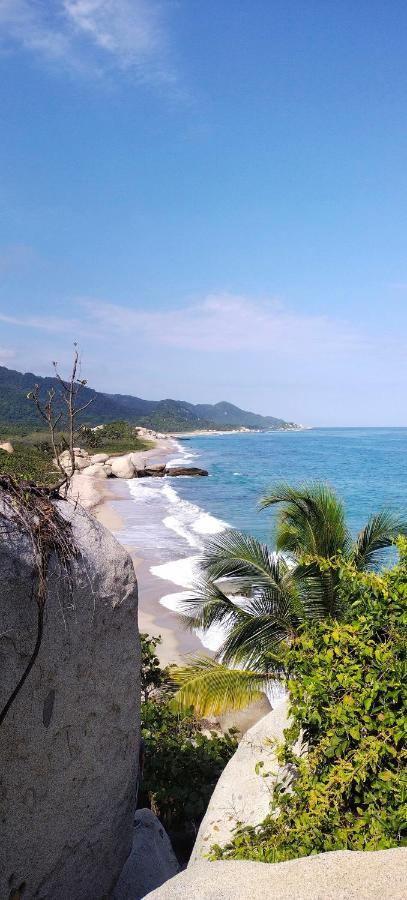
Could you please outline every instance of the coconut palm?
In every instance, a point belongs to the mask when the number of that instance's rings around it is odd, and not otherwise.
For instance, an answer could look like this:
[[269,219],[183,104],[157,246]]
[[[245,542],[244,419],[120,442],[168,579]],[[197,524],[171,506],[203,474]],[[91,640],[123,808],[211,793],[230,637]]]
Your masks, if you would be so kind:
[[334,569],[321,565],[321,561],[339,557],[350,562],[359,570],[371,569],[382,562],[384,549],[392,545],[399,534],[407,534],[407,524],[387,511],[372,516],[354,541],[347,527],[343,505],[332,489],[322,484],[310,484],[297,489],[283,483],[261,500],[261,508],[281,504],[276,531],[277,552],[273,552],[264,544],[237,531],[227,531],[208,543],[201,559],[201,573],[189,598],[183,602],[184,623],[190,628],[198,628],[205,632],[214,627],[220,627],[225,636],[214,661],[198,656],[190,665],[175,671],[175,679],[179,689],[175,698],[180,704],[193,705],[200,714],[218,713],[225,708],[240,708],[256,697],[269,680],[281,676],[273,656],[282,640],[291,641],[301,625],[311,620],[332,617],[340,619],[345,612]]

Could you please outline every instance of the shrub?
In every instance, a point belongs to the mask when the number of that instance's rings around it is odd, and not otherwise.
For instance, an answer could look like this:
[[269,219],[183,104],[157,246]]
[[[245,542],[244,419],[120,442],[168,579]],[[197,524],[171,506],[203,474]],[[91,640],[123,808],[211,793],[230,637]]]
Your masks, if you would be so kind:
[[[406,543],[404,539],[400,544],[402,559],[400,565],[382,575],[357,573],[349,566],[339,566],[340,589],[349,607],[348,620],[339,624],[333,621],[308,626],[290,646],[285,645],[281,652],[281,662],[287,674],[293,726],[285,733],[286,742],[279,750],[279,761],[295,763],[296,775],[289,793],[277,785],[274,789],[270,816],[259,827],[241,829],[227,848],[213,848],[212,858],[242,858],[272,862],[333,850],[379,850],[407,843],[406,739],[407,735],[406,672],[407,588]],[[300,758],[294,756],[292,748],[301,730],[309,751]]]
[[225,735],[202,733],[203,724],[189,711],[180,714],[172,709],[170,670],[161,668],[155,650],[162,639],[141,634],[142,656],[142,696],[147,699],[142,703],[141,712],[142,735],[145,747],[145,760],[138,806],[150,806],[159,818],[168,832],[179,855],[188,859],[198,829],[217,781],[226,764],[235,751],[237,743],[232,733]]

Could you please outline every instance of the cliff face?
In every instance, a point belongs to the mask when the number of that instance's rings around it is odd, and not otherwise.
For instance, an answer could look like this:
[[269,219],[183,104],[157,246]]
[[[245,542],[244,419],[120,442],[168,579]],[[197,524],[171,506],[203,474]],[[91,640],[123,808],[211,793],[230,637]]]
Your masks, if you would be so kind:
[[[72,564],[72,591],[55,558],[50,563],[44,635],[38,659],[0,730],[0,897],[6,900],[25,883],[24,900],[32,898],[100,900],[110,894],[131,848],[139,746],[139,651],[137,627],[137,584],[131,559],[110,533],[78,507],[62,502],[58,506],[63,516],[71,521],[74,539],[81,555]],[[0,508],[0,702],[1,708],[22,674],[36,640],[36,605],[31,596],[34,568],[31,545]]]

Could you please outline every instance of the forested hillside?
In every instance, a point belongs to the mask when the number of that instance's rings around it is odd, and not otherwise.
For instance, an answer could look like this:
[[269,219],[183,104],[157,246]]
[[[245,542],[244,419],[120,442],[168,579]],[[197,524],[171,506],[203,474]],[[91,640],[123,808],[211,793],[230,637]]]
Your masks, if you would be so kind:
[[[168,399],[157,401],[150,401],[129,395],[109,394],[98,392],[88,387],[83,387],[83,402],[92,399],[92,403],[82,416],[82,421],[92,425],[106,423],[119,419],[163,431],[183,431],[205,429],[230,429],[242,427],[267,430],[290,427],[293,423],[288,423],[281,419],[261,416],[241,409],[226,402],[221,402],[214,405],[206,404],[192,404],[187,402]],[[0,366],[0,423],[12,425],[39,424],[38,415],[32,403],[27,400],[27,393],[32,390],[35,384],[39,385],[41,398],[45,399],[48,390],[54,387],[59,394],[58,381],[54,378],[45,378],[29,373],[25,374]]]

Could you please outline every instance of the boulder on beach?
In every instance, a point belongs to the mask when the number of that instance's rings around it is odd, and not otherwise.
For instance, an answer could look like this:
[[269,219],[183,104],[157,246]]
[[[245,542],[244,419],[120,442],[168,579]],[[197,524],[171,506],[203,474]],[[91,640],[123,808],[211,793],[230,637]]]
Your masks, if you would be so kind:
[[173,477],[180,476],[208,476],[208,471],[206,470],[195,467],[172,467],[170,468],[166,468],[166,475]]
[[111,473],[111,466],[103,463],[94,463],[87,467],[84,474],[87,476],[104,479],[110,477]]
[[107,460],[109,459],[109,455],[106,453],[97,453],[90,456],[91,464],[103,463],[108,461]]
[[134,477],[135,472],[135,468],[134,464],[130,458],[130,454],[118,457],[111,457],[108,461],[108,463],[111,467],[111,475],[118,478],[130,479]]
[[[86,468],[91,464],[91,459],[88,453],[80,448],[74,448],[74,453],[75,471],[81,471]],[[64,471],[70,474],[71,472],[71,458],[69,450],[64,450],[59,456],[59,461]]]
[[167,466],[163,465],[144,466],[143,468],[136,468],[134,473],[135,477],[139,478],[156,477],[164,477],[166,474],[166,467]]
[[[12,897],[87,900],[109,896],[131,849],[139,754],[139,681],[140,661],[137,622],[137,582],[131,558],[107,530],[79,506],[60,500],[56,505],[62,517],[70,523],[77,556],[71,560],[70,577],[54,555],[48,569],[44,631],[40,651],[30,673],[0,729],[0,792],[1,800],[0,897],[5,900]],[[6,505],[0,505],[2,596],[0,608],[0,708],[6,702],[22,675],[35,645],[37,626],[37,607],[31,593],[37,574],[31,542]]]

